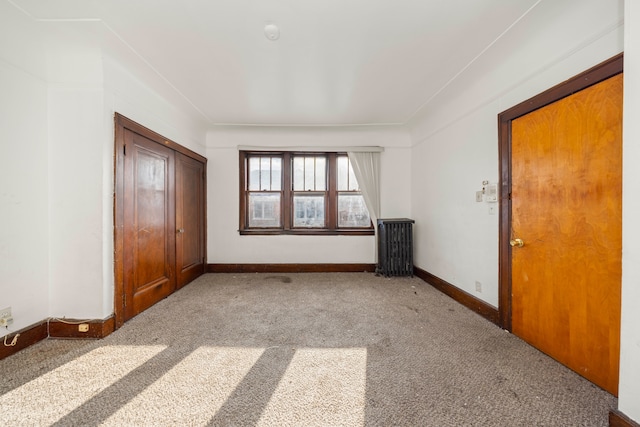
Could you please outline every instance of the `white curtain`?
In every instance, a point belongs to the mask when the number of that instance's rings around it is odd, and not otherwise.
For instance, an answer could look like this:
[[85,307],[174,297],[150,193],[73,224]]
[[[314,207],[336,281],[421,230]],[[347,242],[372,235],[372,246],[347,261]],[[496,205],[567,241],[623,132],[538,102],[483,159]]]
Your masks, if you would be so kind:
[[359,152],[349,151],[348,156],[352,166],[354,173],[359,185],[373,224],[377,229],[377,220],[380,216],[380,187],[379,183],[380,167],[380,152]]

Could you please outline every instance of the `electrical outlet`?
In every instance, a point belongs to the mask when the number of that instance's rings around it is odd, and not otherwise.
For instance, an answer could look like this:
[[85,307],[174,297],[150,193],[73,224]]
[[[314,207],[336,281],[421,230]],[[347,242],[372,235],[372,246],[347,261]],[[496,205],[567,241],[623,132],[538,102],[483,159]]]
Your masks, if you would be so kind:
[[475,288],[477,292],[482,292],[482,286],[481,282],[477,281],[475,283]]
[[78,331],[81,332],[88,332],[89,330],[89,324],[85,323],[83,323],[78,325]]
[[8,327],[9,325],[13,323],[13,320],[11,312],[11,307],[8,307],[1,310],[0,311],[0,326]]

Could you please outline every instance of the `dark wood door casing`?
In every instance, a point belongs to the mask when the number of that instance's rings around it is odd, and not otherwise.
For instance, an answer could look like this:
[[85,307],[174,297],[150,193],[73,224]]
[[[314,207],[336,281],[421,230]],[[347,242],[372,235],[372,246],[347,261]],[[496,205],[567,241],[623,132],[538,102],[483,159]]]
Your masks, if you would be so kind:
[[512,331],[512,314],[511,299],[512,293],[511,280],[512,276],[511,265],[511,247],[509,243],[511,236],[511,184],[512,180],[511,159],[511,122],[515,119],[552,103],[623,72],[623,54],[621,53],[598,65],[558,85],[499,114],[498,119],[500,195],[499,236],[499,323],[502,328]]
[[[120,327],[133,314],[146,307],[148,296],[151,300],[167,291],[172,292],[205,272],[206,266],[206,158],[117,113],[115,113],[114,174],[114,305],[115,328]],[[164,208],[162,233],[154,229],[154,246],[162,242],[163,250],[144,254],[140,271],[133,271],[136,260],[140,261],[140,248],[149,242],[140,242],[132,235],[136,229],[133,225],[139,212],[131,212],[125,205],[135,206],[135,198],[131,191],[135,175],[134,158],[138,158],[147,167],[158,168],[162,163],[166,180],[161,191],[154,191],[157,197],[162,192]],[[192,231],[187,237],[186,252],[184,248],[185,241],[177,242],[177,220],[198,223],[188,228]],[[179,185],[190,186],[194,182],[192,170],[197,170],[200,175],[198,189],[188,188],[185,195]],[[159,204],[158,200],[150,202],[148,193],[146,201],[138,200],[148,207]],[[195,209],[190,204],[194,198],[198,199]],[[134,301],[136,292],[141,298],[136,305]],[[157,266],[161,258],[165,261],[163,266]],[[199,265],[197,258],[202,260]],[[178,254],[182,253],[180,261]]]

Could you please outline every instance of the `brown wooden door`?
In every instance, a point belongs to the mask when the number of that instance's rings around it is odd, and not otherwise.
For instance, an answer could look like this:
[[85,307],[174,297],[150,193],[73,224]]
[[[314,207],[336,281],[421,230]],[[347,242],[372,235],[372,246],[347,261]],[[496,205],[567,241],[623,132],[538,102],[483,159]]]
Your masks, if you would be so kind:
[[511,191],[512,239],[518,238],[524,240],[524,246],[511,249],[512,332],[601,387],[615,395],[618,388],[621,268],[621,224],[622,110],[622,73],[594,85],[514,120],[511,124]]
[[205,272],[206,242],[206,158],[168,139],[117,113],[115,119],[114,271],[114,313],[116,327],[120,327],[124,322],[170,294],[178,288]]
[[176,287],[175,260],[175,180],[174,151],[128,129],[124,129],[124,138],[126,149],[124,160],[124,236],[123,248],[125,312],[123,320],[128,320],[170,294]]
[[197,160],[176,152],[176,224],[177,228],[176,241],[176,261],[177,287],[180,288],[205,272],[205,208],[204,204],[205,196],[205,164]]

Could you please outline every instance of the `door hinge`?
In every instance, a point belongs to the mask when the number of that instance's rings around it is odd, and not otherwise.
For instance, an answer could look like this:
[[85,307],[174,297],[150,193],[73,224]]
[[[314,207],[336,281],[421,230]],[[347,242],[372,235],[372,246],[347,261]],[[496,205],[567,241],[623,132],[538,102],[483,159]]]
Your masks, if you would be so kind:
[[127,144],[123,145],[123,155],[126,156],[126,145]]

